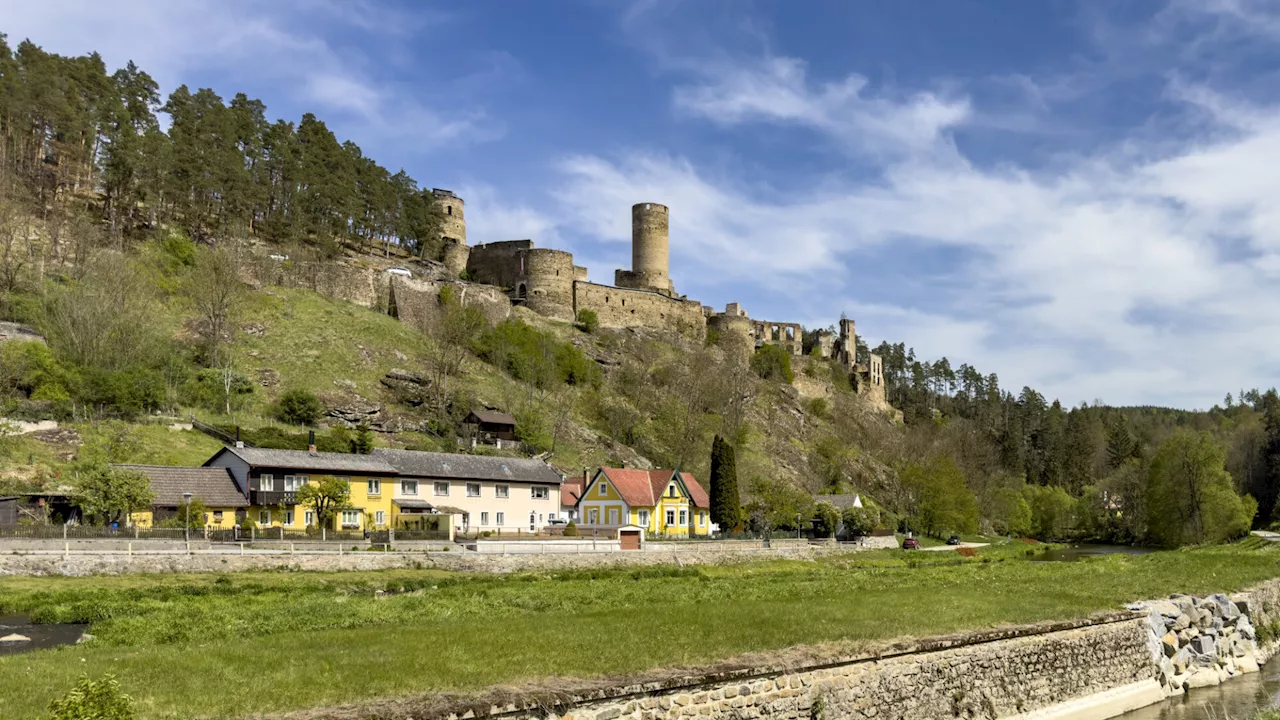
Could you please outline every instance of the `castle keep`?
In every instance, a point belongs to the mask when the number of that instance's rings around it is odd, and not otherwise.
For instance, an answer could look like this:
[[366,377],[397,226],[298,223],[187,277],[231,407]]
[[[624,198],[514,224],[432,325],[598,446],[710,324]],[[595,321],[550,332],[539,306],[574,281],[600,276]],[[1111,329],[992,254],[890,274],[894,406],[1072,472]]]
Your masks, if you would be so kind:
[[[455,276],[504,289],[513,305],[523,305],[545,316],[573,323],[585,309],[594,312],[603,328],[643,327],[671,331],[703,341],[709,329],[717,334],[724,350],[748,358],[760,345],[777,344],[794,356],[802,355],[803,329],[800,324],[755,320],[737,303],[728,304],[723,314],[676,293],[669,271],[669,208],[654,202],[636,203],[632,208],[632,267],[615,271],[613,286],[590,282],[586,267],[575,265],[573,256],[566,251],[536,247],[531,239],[501,241],[467,247],[463,200],[449,190],[433,189],[433,194],[446,215],[442,230],[444,264]],[[881,404],[886,405],[881,358],[869,353],[859,362],[854,321],[841,319],[838,337],[827,331],[819,331],[816,342],[821,358],[833,358],[850,373],[858,392]]]

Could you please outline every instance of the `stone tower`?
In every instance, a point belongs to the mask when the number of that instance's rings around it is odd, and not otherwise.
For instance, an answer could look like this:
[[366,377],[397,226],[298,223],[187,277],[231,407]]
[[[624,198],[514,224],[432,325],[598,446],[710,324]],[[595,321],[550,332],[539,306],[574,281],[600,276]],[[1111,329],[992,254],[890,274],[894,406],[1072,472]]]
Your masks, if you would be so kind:
[[632,207],[632,267],[630,271],[617,270],[615,274],[615,285],[622,287],[653,290],[669,294],[674,292],[669,275],[669,211],[666,206],[655,203],[638,203]]
[[441,237],[443,241],[442,261],[456,278],[466,269],[469,252],[466,242],[466,226],[464,212],[464,201],[451,191],[437,188],[431,191],[435,201],[443,213],[443,223],[441,229]]

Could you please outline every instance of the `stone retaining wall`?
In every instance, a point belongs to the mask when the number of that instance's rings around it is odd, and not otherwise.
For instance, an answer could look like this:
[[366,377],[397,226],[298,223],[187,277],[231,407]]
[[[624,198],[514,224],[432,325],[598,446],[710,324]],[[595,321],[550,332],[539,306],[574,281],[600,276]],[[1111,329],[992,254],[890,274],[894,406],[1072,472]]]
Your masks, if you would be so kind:
[[515,554],[477,553],[464,551],[411,553],[355,552],[342,555],[277,555],[201,554],[168,556],[86,555],[16,555],[0,544],[0,576],[31,576],[187,572],[231,572],[274,569],[326,571],[427,568],[475,572],[506,573],[529,571],[672,564],[693,565],[719,565],[771,559],[806,559],[850,553],[852,548],[839,546],[810,546],[766,550],[732,549],[711,549],[673,553],[631,552],[567,554]]
[[[1271,581],[1242,595],[1200,597],[1174,596],[1168,601],[1135,604],[1123,611],[1078,620],[981,631],[882,646],[854,655],[789,652],[769,657],[738,658],[709,671],[666,671],[615,682],[559,681],[555,687],[497,691],[489,695],[375,702],[362,706],[307,712],[308,720],[334,720],[365,717],[429,720],[687,720],[691,718],[728,718],[734,720],[843,720],[850,717],[890,720],[949,720],[953,718],[1048,718],[1080,720],[1112,717],[1198,686],[1184,678],[1180,686],[1167,671],[1168,654],[1153,645],[1155,632],[1182,625],[1193,651],[1187,667],[1213,668],[1213,684],[1236,674],[1254,671],[1272,648],[1258,646],[1248,629],[1254,621],[1269,622],[1280,595],[1280,581]],[[1215,653],[1199,640],[1216,632],[1229,652]]]

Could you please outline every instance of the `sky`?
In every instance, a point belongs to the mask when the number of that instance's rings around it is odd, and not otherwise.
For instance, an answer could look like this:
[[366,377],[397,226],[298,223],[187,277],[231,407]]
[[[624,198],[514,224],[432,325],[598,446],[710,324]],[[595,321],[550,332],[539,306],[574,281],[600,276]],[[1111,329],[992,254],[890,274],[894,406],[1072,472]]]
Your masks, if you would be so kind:
[[1207,408],[1244,388],[1274,386],[1280,367],[1280,3],[1249,0],[1084,1],[966,0],[562,0],[548,1],[242,0],[0,0],[0,32],[66,55],[97,50],[112,69],[133,59],[169,92],[180,84],[261,98],[273,118],[312,112],[392,171],[404,168],[424,186],[452,189],[465,199],[469,244],[522,238],[574,253],[596,282],[612,282],[613,269],[630,267],[630,205],[655,201],[671,208],[671,275],[678,291],[717,309],[739,301],[753,318],[825,328],[847,313],[868,343],[903,342],[920,356],[971,364],[1015,392],[1027,385],[1068,405],[1090,402]]

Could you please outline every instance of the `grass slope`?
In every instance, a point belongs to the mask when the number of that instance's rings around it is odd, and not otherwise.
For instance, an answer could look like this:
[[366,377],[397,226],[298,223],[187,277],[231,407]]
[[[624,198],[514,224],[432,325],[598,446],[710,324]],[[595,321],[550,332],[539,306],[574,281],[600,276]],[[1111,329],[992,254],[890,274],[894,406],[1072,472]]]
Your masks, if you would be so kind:
[[709,663],[743,653],[830,642],[856,643],[1070,617],[1117,608],[1127,601],[1181,592],[1232,591],[1280,574],[1280,549],[1268,545],[1107,557],[1074,563],[1025,563],[1026,547],[981,548],[977,560],[959,561],[954,553],[909,554],[887,551],[837,557],[818,562],[776,562],[692,569],[661,567],[630,571],[585,571],[502,577],[423,571],[329,574],[248,573],[235,575],[9,579],[0,589],[0,613],[30,613],[41,621],[89,621],[97,638],[92,644],[0,658],[0,701],[8,718],[37,718],[50,698],[64,694],[81,673],[114,673],[141,704],[143,718],[231,717],[420,692],[477,690],[496,684],[550,677],[616,675],[686,664]]

